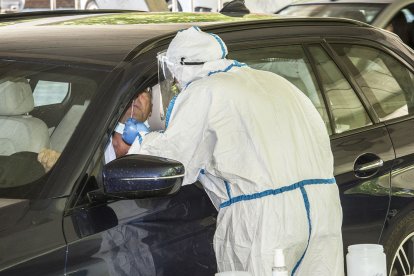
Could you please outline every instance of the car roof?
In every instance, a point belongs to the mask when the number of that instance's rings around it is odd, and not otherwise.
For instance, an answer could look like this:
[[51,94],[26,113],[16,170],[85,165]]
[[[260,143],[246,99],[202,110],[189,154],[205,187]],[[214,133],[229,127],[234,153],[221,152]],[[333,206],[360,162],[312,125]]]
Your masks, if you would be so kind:
[[[84,66],[99,70],[110,71],[131,53],[135,49],[145,41],[162,35],[173,34],[178,30],[194,25],[202,26],[216,23],[217,28],[231,28],[235,29],[246,28],[253,28],[261,22],[295,25],[330,24],[349,24],[357,26],[364,25],[351,20],[326,18],[278,18],[271,20],[259,21],[242,21],[217,25],[217,22],[192,22],[167,24],[158,20],[158,24],[134,24],[141,21],[132,21],[128,23],[128,20],[140,14],[145,16],[145,18],[156,19],[159,14],[145,13],[131,13],[109,12],[88,14],[81,13],[71,14],[62,14],[55,15],[48,13],[44,16],[37,14],[19,17],[14,17],[10,20],[0,17],[0,59],[4,58],[20,60],[46,61],[69,65]],[[185,18],[193,15],[180,14],[176,15]],[[118,18],[129,19],[124,22]]]
[[0,58],[12,58],[27,60],[42,60],[52,62],[86,66],[100,70],[110,70],[114,67],[136,46],[150,37],[164,34],[185,27],[185,24],[145,25],[119,25],[115,24],[99,25],[63,25],[64,22],[88,18],[96,18],[104,15],[117,13],[71,14],[63,14],[53,15],[46,13],[44,17],[36,13],[19,16],[0,18]]

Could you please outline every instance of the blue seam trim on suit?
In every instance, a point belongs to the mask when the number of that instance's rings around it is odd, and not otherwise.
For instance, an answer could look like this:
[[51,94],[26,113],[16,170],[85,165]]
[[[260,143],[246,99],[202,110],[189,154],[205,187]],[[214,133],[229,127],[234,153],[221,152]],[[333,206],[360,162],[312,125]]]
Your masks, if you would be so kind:
[[227,194],[230,201],[231,199],[231,191],[230,186],[228,182],[224,180],[224,181],[226,188]]
[[167,111],[166,117],[165,128],[166,129],[167,129],[169,122],[172,111],[175,104],[175,103],[177,96],[174,96],[170,101]]
[[[213,75],[213,74],[221,72],[226,72],[230,70],[231,68],[235,67],[239,67],[248,66],[244,63],[241,63],[237,61],[233,61],[233,63],[231,64],[223,70],[221,70],[213,71],[209,72],[207,76]],[[165,129],[167,129],[172,111],[175,104],[175,101],[178,95],[176,95],[171,99],[169,104],[168,107],[166,116]],[[190,82],[186,84],[184,88],[181,92],[189,86],[192,82]]]
[[256,193],[247,195],[242,195],[234,197],[227,201],[220,204],[220,208],[228,207],[229,206],[233,204],[241,201],[245,201],[252,200],[272,195],[275,195],[294,190],[308,185],[323,184],[332,184],[336,183],[335,178],[332,178],[328,179],[309,179],[298,182],[291,185],[282,187],[277,189],[271,189]]
[[299,267],[307,251],[309,244],[312,231],[312,227],[310,215],[310,205],[307,193],[304,187],[301,187],[300,189],[303,197],[304,203],[306,210],[308,222],[308,239],[306,247],[301,257],[296,264],[293,269],[291,275],[293,276],[296,271]]
[[227,52],[224,46],[224,43],[220,37],[215,34],[211,33],[207,33],[209,34],[215,38],[219,44],[221,48],[222,52],[222,57],[221,57],[222,59],[226,57],[225,56],[227,55]]
[[208,73],[208,76],[210,76],[214,74],[222,72],[226,72],[233,68],[234,67],[240,67],[247,66],[246,64],[238,62],[239,61],[235,61],[223,70],[212,71]]
[[138,139],[139,140],[139,144],[142,144],[142,139],[143,141],[142,135],[141,137],[140,133],[137,133]]

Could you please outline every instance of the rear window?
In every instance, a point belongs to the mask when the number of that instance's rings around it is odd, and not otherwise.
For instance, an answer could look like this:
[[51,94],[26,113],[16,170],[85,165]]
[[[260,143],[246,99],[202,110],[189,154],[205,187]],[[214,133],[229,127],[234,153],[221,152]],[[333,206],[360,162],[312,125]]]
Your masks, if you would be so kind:
[[57,104],[62,103],[65,98],[69,92],[70,83],[66,82],[42,81],[41,79],[35,86],[33,93],[35,106],[41,106],[53,104]]

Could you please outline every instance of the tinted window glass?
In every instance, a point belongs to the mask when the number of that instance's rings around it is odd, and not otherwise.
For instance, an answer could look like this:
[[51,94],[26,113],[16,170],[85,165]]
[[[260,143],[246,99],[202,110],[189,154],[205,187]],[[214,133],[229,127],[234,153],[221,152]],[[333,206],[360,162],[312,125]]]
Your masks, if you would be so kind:
[[236,53],[232,53],[231,58],[247,63],[251,67],[256,69],[270,71],[284,77],[292,83],[308,96],[319,112],[324,121],[328,131],[331,135],[331,130],[329,122],[328,115],[322,96],[316,84],[315,78],[308,60],[305,55],[303,48],[299,46],[278,46],[276,47],[242,51]]
[[62,103],[69,91],[69,83],[60,82],[44,81],[40,80],[37,84],[34,89],[33,93],[35,106],[49,105],[52,104]]
[[[63,150],[79,122],[97,88],[97,85],[105,73],[52,65],[4,61],[0,61],[0,198],[30,198],[40,192],[43,186],[46,173],[51,170],[59,155]],[[39,154],[44,149],[54,150],[56,154],[48,158],[48,164],[39,162]],[[36,91],[32,91],[34,86]]]
[[414,114],[414,87],[413,74],[402,64],[394,58],[387,54],[379,50],[370,47],[354,45],[332,45],[340,56],[351,68],[353,74],[359,85],[370,102],[381,120],[383,121],[411,114]]
[[344,76],[333,61],[320,46],[311,46],[309,49],[315,62],[324,90],[326,96],[332,113],[335,127],[335,133],[339,133],[373,124],[356,94]]

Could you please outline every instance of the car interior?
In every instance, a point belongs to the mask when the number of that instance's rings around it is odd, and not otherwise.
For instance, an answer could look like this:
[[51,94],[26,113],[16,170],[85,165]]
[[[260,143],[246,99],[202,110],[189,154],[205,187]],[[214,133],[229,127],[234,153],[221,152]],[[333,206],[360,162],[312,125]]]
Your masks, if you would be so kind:
[[14,71],[0,79],[0,146],[0,188],[9,188],[21,186],[38,180],[46,173],[45,169],[37,160],[38,153],[43,149],[51,149],[62,152],[79,122],[97,88],[97,83],[93,80],[77,75],[70,75],[65,72],[58,73],[45,70],[34,71],[30,70]]
[[44,121],[29,114],[34,109],[34,100],[32,90],[29,84],[25,78],[17,78],[15,79],[5,79],[0,85],[0,95],[1,99],[0,104],[0,155],[9,155],[23,151],[39,152],[42,148],[47,147],[50,143],[48,129]]

